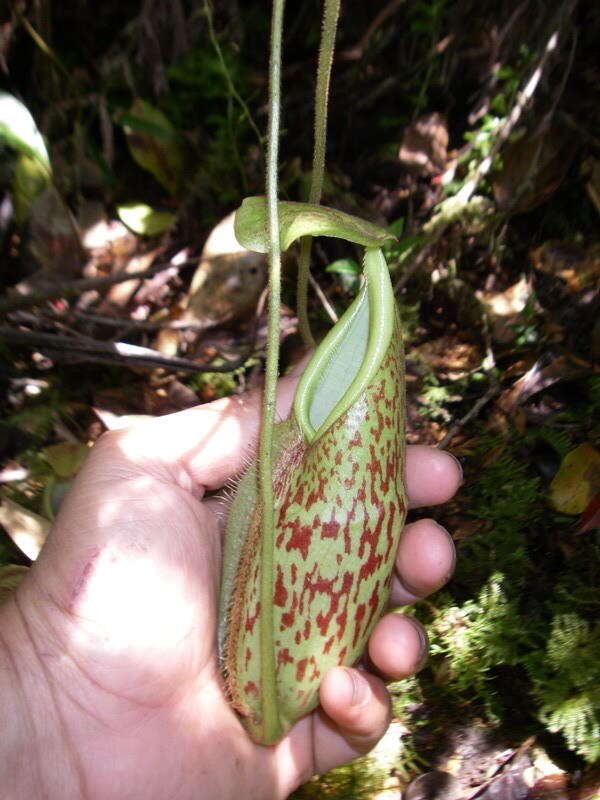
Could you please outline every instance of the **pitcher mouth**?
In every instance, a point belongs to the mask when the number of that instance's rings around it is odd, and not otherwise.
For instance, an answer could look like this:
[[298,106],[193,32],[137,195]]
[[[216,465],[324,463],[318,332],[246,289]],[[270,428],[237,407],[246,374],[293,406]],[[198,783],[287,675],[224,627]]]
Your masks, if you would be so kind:
[[312,443],[352,406],[368,386],[379,367],[390,344],[396,311],[395,302],[387,265],[380,248],[367,248],[364,259],[364,283],[357,297],[317,348],[298,385],[293,406],[296,419],[307,442]]

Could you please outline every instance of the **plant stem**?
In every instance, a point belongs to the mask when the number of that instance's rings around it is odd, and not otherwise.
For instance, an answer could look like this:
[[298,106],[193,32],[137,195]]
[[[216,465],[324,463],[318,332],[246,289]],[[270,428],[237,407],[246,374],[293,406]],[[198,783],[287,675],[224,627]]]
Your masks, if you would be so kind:
[[204,0],[204,10],[207,18],[209,38],[217,56],[223,76],[227,84],[228,92],[236,101],[240,107],[255,135],[259,146],[262,146],[263,141],[263,137],[254,120],[248,106],[237,90],[233,82],[214,29],[212,7],[210,0]]
[[240,172],[245,191],[247,191],[247,182],[233,129],[232,112],[232,100],[236,101],[241,109],[257,139],[259,146],[262,146],[263,138],[254,120],[246,103],[235,87],[214,29],[212,6],[210,0],[204,0],[204,10],[207,20],[209,39],[217,56],[221,70],[227,86],[228,96],[227,114],[229,134],[233,153]]
[[274,741],[278,738],[279,727],[275,678],[275,660],[273,642],[273,617],[272,613],[273,593],[274,531],[274,500],[272,470],[272,435],[275,418],[276,391],[278,372],[279,333],[281,293],[281,253],[279,237],[278,196],[278,154],[280,119],[280,106],[281,58],[284,0],[273,0],[269,72],[269,106],[268,139],[266,165],[266,185],[269,243],[269,286],[268,331],[265,383],[263,398],[262,424],[259,447],[259,478],[263,528],[261,561],[260,616],[261,668],[262,683],[261,696],[264,729]]
[[[319,204],[321,200],[325,167],[328,97],[337,25],[340,7],[340,0],[325,0],[315,95],[314,145],[309,203]],[[304,237],[302,241],[298,268],[297,301],[299,327],[304,343],[312,348],[315,344],[308,319],[307,298],[312,237]]]

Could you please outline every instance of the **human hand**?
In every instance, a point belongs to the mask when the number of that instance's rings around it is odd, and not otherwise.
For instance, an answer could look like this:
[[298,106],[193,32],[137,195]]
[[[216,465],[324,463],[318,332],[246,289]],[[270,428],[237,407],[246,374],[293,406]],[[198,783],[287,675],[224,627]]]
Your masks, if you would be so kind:
[[[41,555],[18,591],[1,609],[0,691],[9,725],[0,759],[13,767],[8,798],[91,798],[101,800],[150,798],[282,798],[307,779],[369,750],[386,730],[391,710],[383,680],[362,669],[335,668],[326,676],[321,689],[321,708],[299,722],[279,744],[268,748],[252,744],[224,696],[214,647],[221,551],[220,522],[214,499],[205,499],[205,491],[220,488],[243,468],[256,441],[259,421],[259,397],[230,398],[104,435],[92,450],[63,506]],[[453,571],[454,549],[449,535],[429,519],[406,526],[399,548],[392,594],[393,605],[411,603],[440,587]],[[369,641],[369,660],[381,675],[398,679],[418,669],[425,659],[426,641],[422,628],[405,616],[390,613],[379,622]],[[442,452],[420,446],[407,449],[407,483],[411,506],[438,504],[451,497],[461,479],[456,460]],[[280,381],[279,412],[286,417],[291,404],[295,380]]]

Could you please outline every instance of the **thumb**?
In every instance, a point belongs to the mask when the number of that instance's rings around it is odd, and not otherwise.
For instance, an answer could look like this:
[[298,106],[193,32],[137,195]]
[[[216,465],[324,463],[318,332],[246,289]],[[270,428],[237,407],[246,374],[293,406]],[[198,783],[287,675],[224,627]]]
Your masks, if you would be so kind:
[[[129,465],[134,465],[145,471],[161,472],[166,479],[201,494],[204,489],[217,489],[246,466],[249,458],[255,451],[260,425],[261,391],[253,391],[244,395],[225,398],[170,415],[142,422],[106,435],[117,461],[121,458]],[[280,418],[286,418],[290,411],[297,382],[304,366],[302,361],[292,373],[278,382],[277,413]]]

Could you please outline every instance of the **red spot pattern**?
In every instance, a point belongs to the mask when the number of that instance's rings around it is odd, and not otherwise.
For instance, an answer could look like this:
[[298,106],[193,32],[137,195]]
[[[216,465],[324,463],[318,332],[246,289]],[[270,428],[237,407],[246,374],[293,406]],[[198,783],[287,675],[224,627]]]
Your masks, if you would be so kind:
[[[400,347],[391,347],[372,385],[353,407],[351,429],[343,416],[304,451],[301,468],[297,457],[288,458],[293,470],[281,479],[277,494],[279,511],[276,532],[275,572],[273,588],[275,630],[279,633],[275,653],[280,715],[293,720],[315,706],[320,678],[332,665],[355,662],[388,599],[394,557],[406,506],[402,481],[404,464],[403,365]],[[259,626],[254,624],[260,612],[257,577],[260,570],[260,548],[251,561],[254,586],[246,581],[244,607],[256,609],[253,617],[248,616],[245,626],[251,641],[245,675],[249,689],[237,704],[259,719],[262,712],[254,688],[260,684],[260,657],[253,659],[250,654],[259,652]]]
[[277,658],[277,662],[278,666],[282,664],[290,664],[294,662],[294,658],[289,654],[288,648],[284,648],[278,651]]
[[313,505],[318,502],[327,503],[327,499],[325,493],[325,489],[328,484],[327,478],[321,473],[318,477],[318,486],[311,491],[309,493],[306,500],[306,510],[309,512]]
[[348,490],[352,489],[355,484],[357,475],[360,468],[360,464],[356,462],[350,461],[351,465],[351,475],[347,478],[345,478],[343,484],[345,489]]
[[321,533],[321,538],[336,538],[340,528],[340,524],[332,517],[331,521],[322,524]]
[[306,561],[311,543],[313,534],[312,526],[303,525],[299,519],[289,521],[287,527],[291,528],[292,533],[288,540],[285,548],[287,552],[295,550],[299,550],[303,560]]
[[273,597],[273,601],[276,606],[285,607],[286,603],[287,603],[288,593],[285,587],[283,572],[281,565],[277,563],[277,576],[275,584],[275,588]]
[[296,680],[301,683],[304,679],[305,674],[308,663],[308,658],[304,658],[299,660],[296,666]]
[[280,631],[291,628],[294,624],[295,617],[298,603],[297,593],[294,591],[292,604],[289,609],[282,613],[281,619]]
[[364,603],[360,603],[356,608],[355,617],[355,625],[353,638],[352,643],[352,647],[355,648],[359,637],[361,628],[361,624],[366,612],[366,608]]
[[255,611],[254,615],[248,615],[246,618],[245,629],[248,633],[252,633],[256,622],[260,614],[261,605],[260,602],[257,602]]
[[355,435],[349,440],[348,445],[349,448],[358,447],[362,447],[363,441],[359,430],[356,430]]

